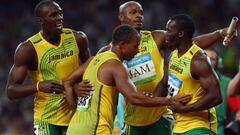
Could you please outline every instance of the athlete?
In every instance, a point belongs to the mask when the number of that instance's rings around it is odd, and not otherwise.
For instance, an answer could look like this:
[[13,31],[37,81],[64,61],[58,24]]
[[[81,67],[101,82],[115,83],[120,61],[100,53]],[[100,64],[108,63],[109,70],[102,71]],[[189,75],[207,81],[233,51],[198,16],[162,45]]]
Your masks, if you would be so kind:
[[169,66],[168,89],[168,95],[173,96],[177,95],[181,93],[188,94],[192,94],[193,98],[186,105],[176,102],[169,106],[173,112],[175,120],[173,127],[173,133],[176,135],[195,135],[200,134],[215,135],[217,132],[217,125],[216,112],[214,106],[215,106],[222,102],[219,82],[216,74],[214,70],[211,66],[210,61],[204,51],[194,43],[193,43],[192,39],[195,28],[192,19],[188,16],[183,14],[174,16],[169,20],[166,26],[166,44],[170,47],[176,49],[170,54]]
[[[67,28],[63,28],[63,15],[61,7],[55,2],[51,0],[45,0],[38,3],[35,8],[35,14],[37,21],[40,25],[41,28],[39,32],[20,44],[19,45],[16,50],[14,58],[14,63],[9,73],[6,89],[9,99],[15,99],[25,97],[31,95],[35,95],[34,104],[34,133],[37,135],[65,135],[67,127],[73,114],[64,97],[64,87],[62,83],[65,78],[82,63],[84,63],[90,56],[87,36],[82,32],[77,32]],[[23,83],[28,74],[31,79],[33,84],[25,84]]]

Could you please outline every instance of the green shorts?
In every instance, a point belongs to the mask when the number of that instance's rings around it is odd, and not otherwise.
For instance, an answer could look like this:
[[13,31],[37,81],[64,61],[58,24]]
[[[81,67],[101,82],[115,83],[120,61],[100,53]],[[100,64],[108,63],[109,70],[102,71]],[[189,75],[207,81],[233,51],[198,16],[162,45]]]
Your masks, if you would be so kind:
[[68,126],[60,126],[54,125],[41,121],[35,121],[34,124],[34,135],[66,135],[66,133]]
[[192,129],[186,132],[182,133],[173,133],[173,135],[215,135],[217,134],[212,131],[206,128],[195,128],[193,129]]
[[146,126],[134,126],[124,125],[127,127],[123,128],[124,130],[122,135],[172,135],[172,122],[170,122],[170,121],[163,117],[161,117],[158,121],[150,125]]

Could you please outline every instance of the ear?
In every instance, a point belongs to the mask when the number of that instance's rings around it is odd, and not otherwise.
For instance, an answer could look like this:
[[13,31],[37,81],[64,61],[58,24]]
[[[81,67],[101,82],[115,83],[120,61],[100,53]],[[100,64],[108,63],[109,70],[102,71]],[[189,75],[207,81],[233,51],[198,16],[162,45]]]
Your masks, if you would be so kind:
[[36,17],[36,21],[41,25],[43,25],[43,19],[40,17]]
[[184,36],[184,32],[182,31],[181,31],[178,33],[178,37],[183,37]]
[[122,22],[124,18],[123,14],[119,13],[118,16],[119,21]]
[[125,42],[124,41],[120,41],[117,45],[118,49],[120,50],[124,49],[125,45]]

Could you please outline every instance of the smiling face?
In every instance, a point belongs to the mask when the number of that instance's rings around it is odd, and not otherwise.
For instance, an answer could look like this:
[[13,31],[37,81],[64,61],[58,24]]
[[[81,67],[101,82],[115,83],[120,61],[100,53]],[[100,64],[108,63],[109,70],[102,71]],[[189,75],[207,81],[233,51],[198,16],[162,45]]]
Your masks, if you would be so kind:
[[63,26],[63,15],[62,10],[58,4],[54,2],[52,2],[47,4],[42,7],[40,17],[39,15],[40,20],[40,24],[41,24],[43,30],[50,33],[59,34],[62,32]]
[[119,13],[119,19],[122,25],[123,24],[128,24],[132,26],[134,28],[138,30],[141,30],[143,26],[143,22],[144,18],[143,15],[143,11],[142,7],[139,3],[131,1],[129,2],[128,2],[120,6]]

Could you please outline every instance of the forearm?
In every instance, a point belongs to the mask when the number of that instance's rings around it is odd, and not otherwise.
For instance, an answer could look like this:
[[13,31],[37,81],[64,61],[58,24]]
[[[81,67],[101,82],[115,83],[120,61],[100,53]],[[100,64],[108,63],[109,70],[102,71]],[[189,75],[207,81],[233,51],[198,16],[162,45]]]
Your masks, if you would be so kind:
[[73,82],[71,81],[65,81],[64,84],[64,86],[66,93],[65,92],[67,102],[69,106],[72,110],[75,110],[77,105],[76,100],[77,98],[73,91]]
[[206,110],[215,106],[221,103],[221,100],[220,100],[214,96],[208,95],[205,96],[196,102],[192,104],[186,105],[185,111],[183,112],[196,112],[204,110]]
[[164,64],[164,74],[163,79],[159,82],[155,91],[154,90],[154,95],[160,97],[166,97],[168,93],[167,84],[168,86],[168,63],[165,59]]
[[199,46],[200,47],[204,49],[209,47],[215,43],[215,42],[220,41],[223,39],[224,35],[222,35],[222,30],[217,30],[211,33],[204,34],[193,38],[193,42]]
[[8,98],[12,100],[12,99],[16,99],[26,97],[36,93],[37,91],[36,84],[16,84],[12,85],[8,85],[6,88],[6,91]]
[[128,97],[129,102],[134,105],[142,106],[147,107],[152,107],[163,106],[170,105],[170,99],[165,97],[148,97],[142,94],[135,92],[137,93],[132,94],[132,96],[130,97]]

